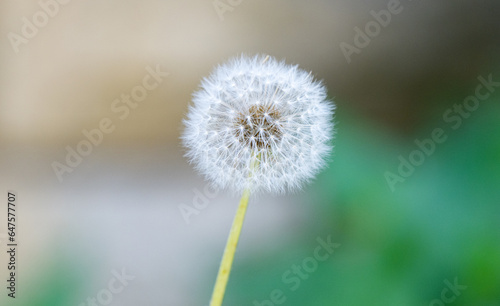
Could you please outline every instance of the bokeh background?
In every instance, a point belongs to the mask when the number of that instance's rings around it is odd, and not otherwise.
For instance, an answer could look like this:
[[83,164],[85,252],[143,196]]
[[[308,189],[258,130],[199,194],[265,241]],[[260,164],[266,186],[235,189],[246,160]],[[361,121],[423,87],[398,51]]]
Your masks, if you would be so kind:
[[[214,192],[184,159],[179,137],[192,93],[216,65],[238,54],[266,53],[310,71],[324,82],[337,105],[335,151],[327,169],[298,195],[252,197],[223,305],[371,305],[500,305],[500,87],[496,88],[455,130],[442,116],[475,92],[479,76],[500,81],[500,2],[493,0],[471,1],[400,0],[400,12],[348,62],[339,45],[343,42],[353,45],[357,27],[364,29],[374,18],[370,11],[378,12],[397,2],[384,0],[326,1],[170,1],[148,0],[66,1],[7,1],[0,1],[0,189],[0,241],[1,305],[92,305],[87,299],[95,298],[98,305],[207,305],[238,199],[222,192]],[[18,192],[18,279],[16,300],[7,297],[6,214],[7,189]],[[51,165],[65,160],[68,146],[75,148],[85,137],[81,131],[96,129],[103,118],[109,118],[115,127],[72,172],[58,179]],[[417,148],[415,141],[429,138],[435,128],[443,129],[447,139],[392,191],[385,176],[388,171],[397,174],[399,163]],[[111,108],[113,101],[142,83],[148,66],[170,73],[123,121]],[[285,273],[310,261],[320,237],[341,244],[327,260],[320,262],[293,287],[281,279]],[[32,37],[15,46],[11,35],[22,35],[23,26],[37,16],[40,26]],[[107,291],[117,272],[131,276],[115,292]],[[186,218],[180,207],[201,207]],[[44,24],[43,5],[53,14]],[[273,290],[285,296],[271,304]],[[457,282],[459,290],[448,289]]]

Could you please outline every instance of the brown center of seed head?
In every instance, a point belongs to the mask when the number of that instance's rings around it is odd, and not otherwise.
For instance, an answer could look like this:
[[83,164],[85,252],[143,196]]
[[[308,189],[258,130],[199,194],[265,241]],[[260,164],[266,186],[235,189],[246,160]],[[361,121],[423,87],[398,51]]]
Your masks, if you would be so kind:
[[238,140],[249,147],[255,147],[260,150],[265,148],[269,149],[271,146],[271,142],[275,142],[280,140],[282,135],[281,126],[279,122],[280,114],[274,107],[263,105],[252,105],[246,113],[239,113],[235,122]]

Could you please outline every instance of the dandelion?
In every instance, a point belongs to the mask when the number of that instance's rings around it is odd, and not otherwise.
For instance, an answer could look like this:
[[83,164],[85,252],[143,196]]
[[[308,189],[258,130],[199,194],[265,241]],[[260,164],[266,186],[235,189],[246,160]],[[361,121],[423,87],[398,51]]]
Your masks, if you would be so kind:
[[325,159],[331,151],[330,143],[333,132],[332,117],[335,105],[327,99],[326,88],[319,82],[314,80],[310,73],[293,66],[277,61],[273,58],[261,56],[250,57],[240,56],[219,67],[207,78],[202,81],[201,89],[194,94],[193,103],[184,122],[185,130],[182,136],[183,143],[187,150],[186,155],[200,173],[204,175],[215,187],[231,190],[243,194],[230,234],[217,279],[211,305],[221,305],[235,250],[245,213],[250,193],[265,191],[278,194],[297,190],[312,179],[326,164]]

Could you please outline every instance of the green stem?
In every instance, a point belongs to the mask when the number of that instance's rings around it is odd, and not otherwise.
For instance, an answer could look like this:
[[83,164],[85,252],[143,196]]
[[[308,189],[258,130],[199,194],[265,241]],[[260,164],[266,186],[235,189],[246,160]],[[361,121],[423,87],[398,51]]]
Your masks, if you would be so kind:
[[223,300],[225,291],[232,265],[235,253],[246,212],[250,193],[249,189],[245,189],[242,197],[232,225],[223,256],[218,273],[211,301],[209,306],[221,306]]

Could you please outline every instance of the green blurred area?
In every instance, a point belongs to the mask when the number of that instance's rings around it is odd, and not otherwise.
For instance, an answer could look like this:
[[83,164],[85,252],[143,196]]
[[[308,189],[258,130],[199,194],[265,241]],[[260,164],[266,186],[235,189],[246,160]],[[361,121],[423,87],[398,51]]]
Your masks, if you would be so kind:
[[[33,306],[58,306],[81,305],[80,303],[86,303],[86,299],[89,293],[93,292],[92,277],[91,270],[103,267],[93,258],[88,258],[81,255],[86,253],[84,248],[77,247],[72,239],[79,239],[69,231],[65,233],[58,235],[47,241],[50,247],[39,253],[30,255],[31,260],[29,264],[22,262],[21,267],[16,273],[17,280],[15,298],[8,297],[7,294],[0,296],[0,305]],[[68,245],[73,245],[73,248],[68,248]],[[21,252],[25,251],[21,247]]]
[[[334,157],[330,165],[307,190],[307,200],[314,217],[309,223],[308,231],[286,245],[277,240],[277,251],[261,251],[262,257],[237,259],[228,286],[225,305],[435,305],[500,305],[500,91],[494,93],[486,100],[456,129],[443,120],[442,114],[455,104],[462,104],[465,97],[474,93],[475,83],[452,92],[436,94],[428,116],[436,119],[424,123],[415,134],[402,137],[343,108],[339,108],[336,117],[337,131]],[[435,151],[424,160],[404,182],[395,183],[393,193],[384,175],[387,170],[397,174],[400,155],[408,159],[409,154],[417,148],[413,140],[429,138],[436,127],[443,129],[447,137],[444,143],[436,145]],[[319,261],[316,269],[308,262],[318,244],[316,238],[329,236],[341,246],[325,261]],[[295,265],[309,265],[310,273],[305,272],[299,285],[284,282],[282,278]],[[458,96],[455,92],[467,92],[465,96]],[[210,292],[201,295],[206,298]]]

